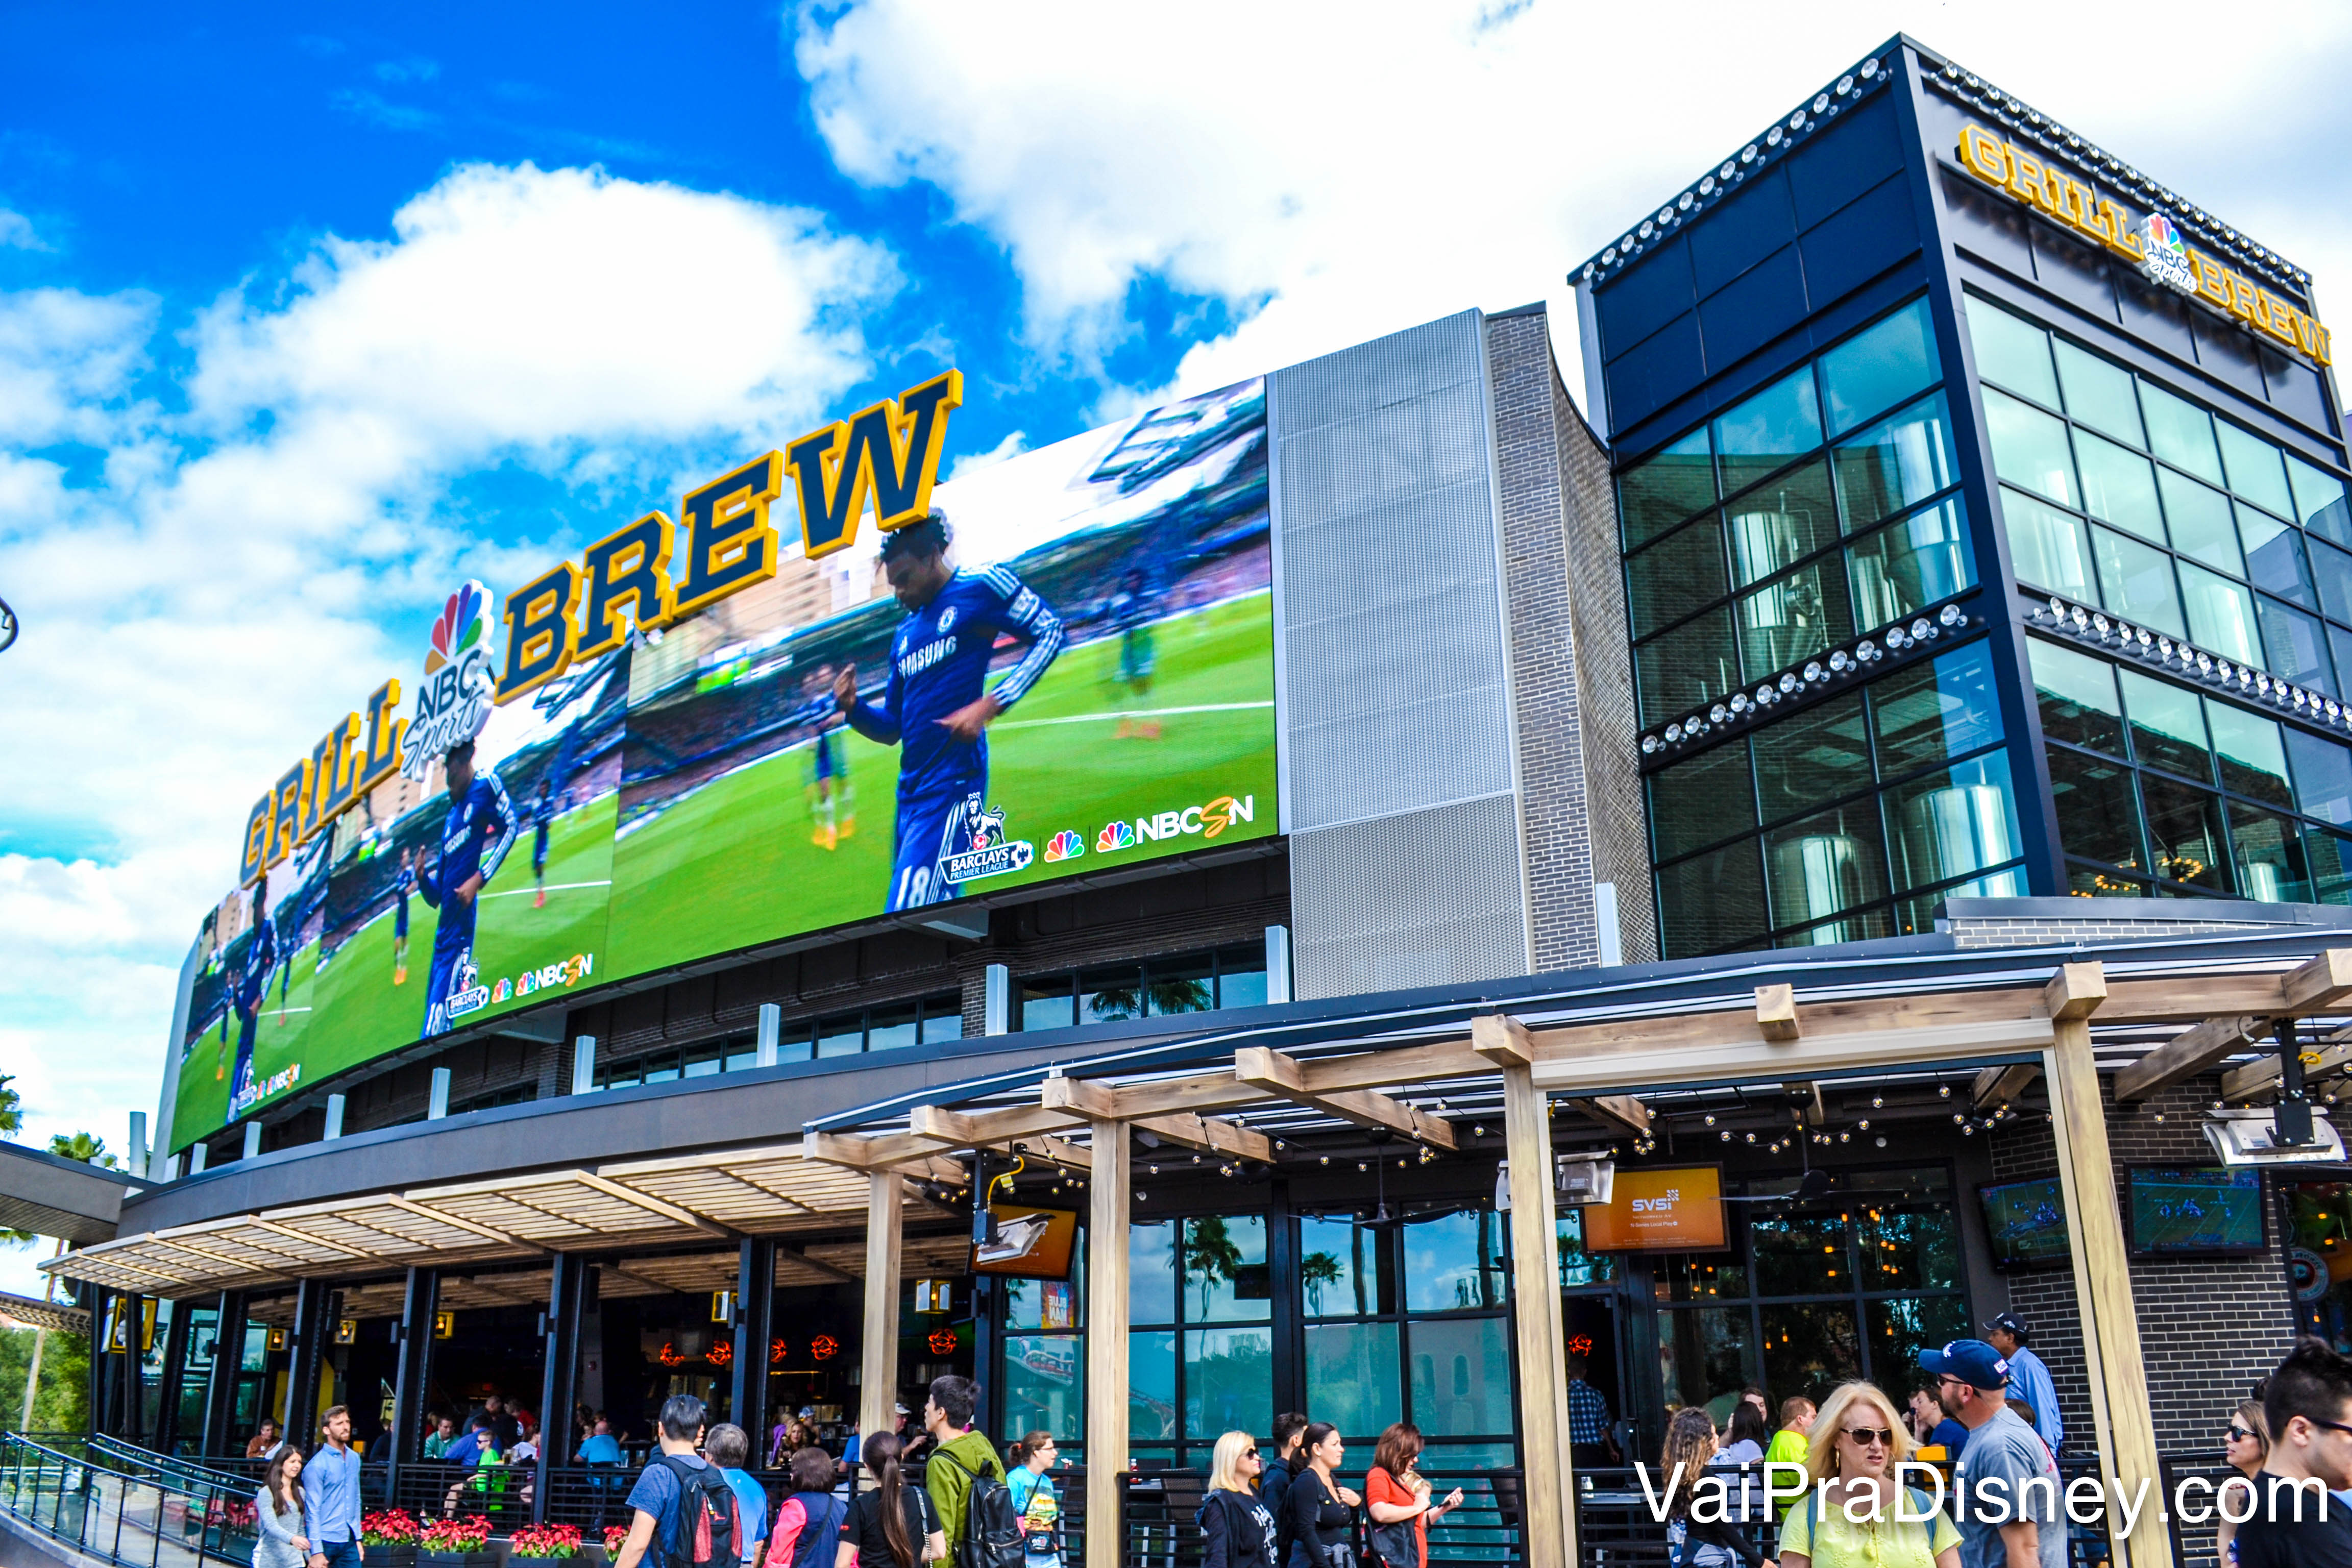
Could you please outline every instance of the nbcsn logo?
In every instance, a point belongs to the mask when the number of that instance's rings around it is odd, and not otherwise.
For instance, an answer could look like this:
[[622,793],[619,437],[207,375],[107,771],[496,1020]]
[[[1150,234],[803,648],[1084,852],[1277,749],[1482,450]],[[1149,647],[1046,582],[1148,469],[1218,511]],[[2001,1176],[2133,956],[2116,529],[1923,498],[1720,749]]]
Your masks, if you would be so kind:
[[1109,823],[1101,829],[1096,841],[1096,851],[1106,853],[1133,847],[1146,841],[1162,841],[1195,835],[1213,839],[1235,824],[1255,821],[1255,795],[1238,797],[1223,795],[1200,805]]

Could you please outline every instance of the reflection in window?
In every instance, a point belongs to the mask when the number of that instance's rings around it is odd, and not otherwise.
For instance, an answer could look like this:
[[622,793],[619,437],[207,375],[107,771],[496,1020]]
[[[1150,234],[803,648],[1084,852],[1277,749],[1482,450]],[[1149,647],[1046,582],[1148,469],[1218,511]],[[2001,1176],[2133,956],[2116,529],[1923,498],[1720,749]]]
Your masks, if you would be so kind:
[[2079,422],[2135,447],[2147,446],[2131,374],[2061,339],[2055,343],[2057,365],[2063,392],[2063,406]]
[[1732,639],[1730,609],[1716,609],[1636,648],[1635,658],[1643,724],[1659,723],[1741,682]]
[[2229,489],[2267,510],[2281,515],[2291,515],[2295,509],[2280,450],[2269,443],[2224,420],[2215,421]]
[[1653,774],[1648,781],[1655,858],[1663,862],[1753,826],[1758,818],[1746,742],[1731,742]]
[[1814,464],[1791,471],[1726,504],[1725,510],[1736,584],[1745,587],[1835,542],[1840,531],[1826,465]]
[[1957,483],[1959,476],[1951,440],[1944,395],[1939,392],[1840,446],[1833,454],[1838,488],[1849,531],[1857,531]]
[[1175,1335],[1169,1331],[1129,1333],[1129,1432],[1131,1442],[1172,1439],[1177,1436],[1177,1406]]
[[2229,888],[2220,797],[2212,792],[2146,773],[2139,776],[2149,842],[2156,873],[2170,879],[2219,891]]
[[1173,1221],[1133,1224],[1129,1232],[1129,1321],[1149,1324],[1174,1322],[1176,1316],[1176,1273]]
[[2212,782],[2212,763],[2206,728],[2204,705],[2197,692],[2129,670],[2116,671],[2130,720],[2132,753],[2140,763],[2159,767],[2200,782]]
[[1628,559],[1628,615],[1633,636],[1643,637],[1720,598],[1727,589],[1721,524],[1710,515]]
[[1347,1439],[1370,1438],[1402,1416],[1399,1324],[1393,1322],[1309,1323],[1305,1330],[1308,1408],[1320,1419],[1337,1426]]
[[1270,1315],[1265,1219],[1261,1216],[1210,1216],[1184,1219],[1181,1267],[1189,1322],[1263,1321]]
[[[1754,738],[1759,802],[1763,821],[1773,822],[1818,804],[1866,787],[1873,781],[1868,732],[1862,691],[1854,690],[1813,709],[1757,730]],[[1746,826],[1752,818],[1730,821],[1730,792],[1718,791],[1709,802],[1692,804],[1709,813],[1717,835]]]
[[2142,405],[2152,450],[2158,458],[2218,486],[2225,482],[2212,431],[2212,421],[2203,409],[2152,384],[2141,382]]
[[1417,1319],[1408,1324],[1412,1404],[1415,1424],[1428,1436],[1466,1436],[1507,1433],[1513,1428],[1513,1402],[1507,1320],[1498,1316],[1461,1320]]
[[1614,1254],[1589,1252],[1585,1247],[1583,1209],[1572,1206],[1560,1214],[1556,1222],[1559,1258],[1559,1284],[1565,1289],[1605,1284],[1617,1278],[1618,1259]]
[[1940,379],[1935,337],[1925,298],[1889,316],[1824,354],[1820,361],[1823,398],[1831,434],[1837,435]]
[[2232,576],[2244,574],[2243,555],[2230,500],[2223,493],[2168,468],[2158,470],[2160,493],[2174,548]]
[[2002,731],[1987,643],[1979,642],[1886,677],[1870,688],[1883,778],[1894,778],[1918,767],[1940,763],[2000,740]]
[[1854,596],[1854,617],[1858,626],[1874,627],[1908,617],[1975,584],[1976,579],[1967,538],[1962,502],[1957,496],[1865,537],[1848,552]]
[[1224,1430],[1269,1431],[1273,1415],[1272,1329],[1261,1326],[1189,1331],[1185,1335],[1184,1429],[1189,1437],[1212,1439]]
[[2205,698],[2204,703],[2211,729],[2214,749],[2221,762],[2221,781],[2224,788],[2266,804],[2284,807],[2293,805],[2281,725],[2276,721],[2232,705]]
[[2054,408],[2062,405],[2053,368],[2048,333],[1971,294],[1965,301],[1969,329],[1979,376]]
[[1004,1342],[1005,1433],[1014,1436],[1031,1430],[1045,1430],[1061,1441],[1083,1441],[1084,1341],[1076,1335],[1008,1335]]
[[1899,891],[1968,876],[2017,858],[2021,850],[2007,752],[2000,750],[1887,792],[1886,807],[1895,886]]
[[2130,771],[2121,764],[2082,753],[2053,748],[2047,753],[2062,845],[2065,853],[2132,869],[2144,869],[2139,839],[2139,810]]
[[1726,949],[1753,941],[1764,934],[1764,900],[1759,844],[1748,837],[1659,870],[1658,897],[1663,938],[1667,956],[1685,956]]
[[2021,581],[2076,599],[2098,599],[2084,521],[2024,492],[2004,487],[2000,493],[2003,529],[2010,545],[2012,568]]
[[2227,805],[2239,896],[2259,901],[2315,901],[2296,823],[2288,818],[2231,802]]
[[2292,756],[2296,806],[2305,814],[2341,826],[2352,826],[2352,750],[2291,726],[2284,731],[2285,744]]
[[2092,748],[2118,756],[2126,754],[2122,710],[2116,689],[2116,667],[2067,647],[2033,638],[2028,642],[2031,668],[2045,738]]
[[2303,536],[2300,531],[2252,508],[2241,505],[2235,509],[2249,575],[2257,586],[2306,608],[2317,608],[2318,600],[2305,557]]
[[[1765,835],[1774,926],[1790,926],[1823,919],[1883,900],[1888,891],[1875,803],[1867,801],[1829,811]],[[1839,922],[1815,930],[1810,940],[1820,944],[1864,939]]]
[[1763,1373],[1751,1331],[1749,1308],[1733,1309],[1688,1309],[1660,1313],[1660,1356],[1665,1402],[1669,1409],[1688,1405],[1721,1406],[1726,1415],[1745,1386],[1761,1384]]
[[2180,610],[2173,573],[2173,559],[2152,546],[2109,529],[2095,526],[2092,530],[2094,553],[2102,587],[2101,601],[2108,610],[2179,638],[2189,636]]
[[1716,420],[1712,426],[1723,491],[1729,495],[1822,444],[1822,438],[1811,370],[1808,365],[1747,400]]
[[2084,509],[2094,517],[2115,524],[2159,546],[2167,542],[2152,467],[2145,458],[2087,432],[2076,432],[2075,452],[2080,469]]
[[2065,506],[2079,505],[2064,422],[1987,387],[1983,393],[1997,474],[2003,483],[2012,484]]
[[2352,515],[2348,515],[2345,482],[2290,452],[2285,458],[2298,521],[2315,534],[2352,548]]
[[1706,429],[1700,428],[1620,477],[1620,503],[1628,549],[1656,537],[1717,500],[1713,464]]
[[1854,629],[1843,573],[1834,557],[1797,569],[1737,600],[1744,680],[1753,681],[1852,638]]
[[1501,1216],[1488,1209],[1454,1212],[1430,1220],[1418,1220],[1400,1229],[1407,1307],[1414,1312],[1501,1307],[1505,1300],[1507,1271],[1501,1238]]
[[2195,643],[2233,660],[2259,665],[2263,658],[2251,593],[2242,584],[2185,562],[2179,564],[2180,587],[2187,608],[2190,637]]

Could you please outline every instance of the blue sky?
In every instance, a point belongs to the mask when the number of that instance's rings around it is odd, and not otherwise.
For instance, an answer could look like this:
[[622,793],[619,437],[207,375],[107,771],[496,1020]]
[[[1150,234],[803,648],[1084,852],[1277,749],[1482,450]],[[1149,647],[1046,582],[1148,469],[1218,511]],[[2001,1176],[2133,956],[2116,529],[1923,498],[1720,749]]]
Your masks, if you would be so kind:
[[1549,300],[1571,390],[1580,392],[1564,271],[1901,27],[2049,110],[2315,272],[2323,308],[2352,285],[2344,6],[2274,6],[2260,50],[2214,47],[2210,10],[2146,5],[1570,7],[1538,0],[1430,0],[1386,8],[1206,0],[1181,8],[959,0],[830,0],[824,5],[233,6],[19,4],[0,9],[0,588],[26,627],[0,668],[0,1071],[17,1074],[35,1137],[83,1125],[120,1145],[128,1111],[153,1108],[178,963],[203,912],[226,889],[245,807],[270,777],[387,674],[410,670],[432,606],[464,575],[503,585],[735,461],[954,363],[968,378],[950,461],[1039,447],[1166,395],[1205,389],[1455,310]]

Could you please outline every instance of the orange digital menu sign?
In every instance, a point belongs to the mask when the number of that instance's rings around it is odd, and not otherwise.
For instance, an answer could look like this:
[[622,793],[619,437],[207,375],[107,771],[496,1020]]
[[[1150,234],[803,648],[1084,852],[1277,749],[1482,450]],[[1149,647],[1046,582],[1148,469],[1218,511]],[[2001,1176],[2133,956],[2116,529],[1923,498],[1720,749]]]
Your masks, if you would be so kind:
[[1622,1165],[1615,1171],[1611,1202],[1584,1206],[1584,1243],[1589,1251],[1672,1250],[1696,1251],[1723,1249],[1727,1245],[1719,1166],[1706,1166],[1664,1169],[1629,1169]]

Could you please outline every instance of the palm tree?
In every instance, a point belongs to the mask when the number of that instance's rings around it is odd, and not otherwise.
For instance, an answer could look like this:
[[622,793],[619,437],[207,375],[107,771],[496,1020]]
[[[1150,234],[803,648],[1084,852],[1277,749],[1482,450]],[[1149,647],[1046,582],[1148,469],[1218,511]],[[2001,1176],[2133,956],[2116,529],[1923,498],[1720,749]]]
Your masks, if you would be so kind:
[[1319,1250],[1304,1256],[1300,1265],[1300,1278],[1308,1298],[1311,1310],[1318,1317],[1322,1312],[1322,1289],[1325,1285],[1337,1283],[1342,1276],[1342,1268],[1339,1258],[1330,1252]]
[[14,1075],[0,1074],[0,1136],[12,1136],[22,1129],[22,1106],[19,1093],[8,1086],[15,1081]]
[[1202,1296],[1201,1310],[1203,1320],[1208,1315],[1211,1292],[1217,1281],[1233,1279],[1242,1261],[1240,1249],[1231,1237],[1223,1219],[1215,1215],[1186,1221],[1182,1268],[1189,1273],[1198,1272]]
[[111,1169],[119,1167],[117,1158],[108,1152],[103,1140],[84,1131],[69,1134],[53,1134],[47,1152],[57,1157]]

